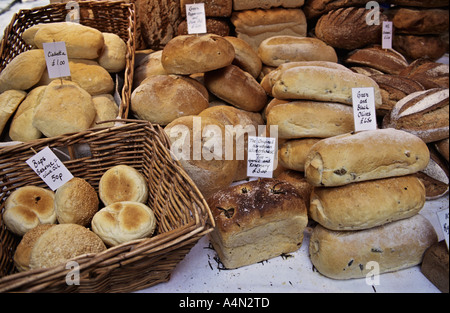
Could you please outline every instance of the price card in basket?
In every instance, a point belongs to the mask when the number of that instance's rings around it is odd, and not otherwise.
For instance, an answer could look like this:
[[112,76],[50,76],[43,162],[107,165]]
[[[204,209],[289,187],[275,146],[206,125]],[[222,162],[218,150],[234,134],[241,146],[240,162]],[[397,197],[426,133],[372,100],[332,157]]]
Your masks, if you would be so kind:
[[276,138],[265,137],[249,136],[248,139],[248,153],[247,170],[247,174],[249,177],[253,177],[272,178],[273,174],[274,162],[275,156],[277,152],[276,147]]
[[45,183],[54,191],[63,185],[68,181],[74,177],[70,172],[64,165],[61,161],[53,152],[48,146],[42,150],[34,155],[33,157],[29,158],[26,162]]
[[71,76],[65,42],[54,42],[50,43],[43,43],[43,45],[49,78],[53,78],[66,77]]
[[444,236],[447,246],[448,249],[449,245],[449,241],[448,243],[449,237],[449,209],[445,209],[447,210],[444,210],[437,212],[438,217]]
[[354,119],[355,131],[376,130],[377,128],[376,113],[375,104],[374,87],[368,87],[364,88],[352,88],[352,96]]
[[196,4],[186,4],[186,14],[187,22],[188,34],[203,34],[207,32],[206,24],[206,20],[205,9],[204,3],[198,3]]

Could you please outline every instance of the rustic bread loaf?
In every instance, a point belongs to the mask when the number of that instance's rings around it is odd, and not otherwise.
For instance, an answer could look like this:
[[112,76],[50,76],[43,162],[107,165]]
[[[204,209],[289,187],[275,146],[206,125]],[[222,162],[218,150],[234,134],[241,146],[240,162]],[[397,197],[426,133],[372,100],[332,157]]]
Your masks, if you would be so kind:
[[179,0],[180,4],[181,14],[184,18],[186,15],[186,4],[204,3],[205,11],[205,15],[208,17],[228,17],[231,15],[233,6],[233,0]]
[[262,70],[262,62],[259,56],[252,48],[247,42],[239,38],[232,36],[223,37],[232,44],[234,48],[235,52],[235,57],[232,63],[233,64],[239,67],[250,74],[257,80]]
[[91,126],[91,128],[102,127],[110,127],[114,126],[114,122],[100,123],[100,122],[109,120],[113,120],[118,118],[119,110],[118,106],[114,99],[114,97],[110,94],[105,94],[101,95],[93,96],[92,99],[96,114]]
[[153,51],[142,58],[142,59],[137,66],[134,71],[133,80],[133,89],[136,89],[147,77],[155,75],[168,75],[167,71],[163,67],[161,62],[162,50]]
[[296,139],[288,140],[280,144],[278,151],[278,160],[280,165],[287,169],[304,172],[304,167],[307,155],[311,147],[321,139],[317,138],[304,138],[300,139]]
[[[215,34],[223,37],[226,36],[230,35],[231,30],[230,29],[229,21],[228,19],[218,18],[208,18],[207,16],[206,21],[206,32],[211,34]],[[177,31],[177,36],[182,35],[187,35],[189,34],[187,20],[183,20],[178,26]]]
[[11,116],[15,115],[16,109],[17,111],[21,104],[27,96],[27,92],[20,90],[16,90],[10,89],[12,90],[7,90],[1,93],[0,94],[0,135],[8,122],[10,120]]
[[449,65],[432,61],[428,59],[421,58],[413,61],[404,69],[398,74],[415,80],[423,85],[426,89],[437,88],[449,88]]
[[116,34],[103,32],[104,41],[104,45],[100,55],[97,61],[99,65],[106,69],[110,73],[116,73],[121,71],[125,69],[126,65],[126,60],[127,46],[123,39],[122,39]]
[[392,0],[391,3],[396,5],[403,6],[430,8],[437,7],[445,7],[449,5],[447,0],[431,0],[427,1],[415,0]]
[[335,10],[340,8],[351,7],[365,7],[367,2],[366,0],[308,0],[303,7],[305,14],[309,20],[314,20],[327,13],[330,11]]
[[244,10],[261,9],[269,9],[277,7],[290,8],[298,8],[304,5],[305,0],[252,0],[233,0],[233,10],[238,11]]
[[449,11],[444,9],[422,9],[401,7],[390,12],[392,22],[396,33],[418,35],[441,34],[448,31],[449,27]]
[[393,48],[404,55],[406,57],[412,60],[423,58],[427,58],[431,60],[437,60],[444,55],[447,50],[447,48],[442,38],[442,37],[434,35],[409,35],[395,34],[393,37],[392,44]]
[[421,266],[421,271],[427,279],[431,281],[441,292],[445,293],[449,293],[449,252],[444,239],[439,242],[434,244],[427,249],[424,254],[423,260]]

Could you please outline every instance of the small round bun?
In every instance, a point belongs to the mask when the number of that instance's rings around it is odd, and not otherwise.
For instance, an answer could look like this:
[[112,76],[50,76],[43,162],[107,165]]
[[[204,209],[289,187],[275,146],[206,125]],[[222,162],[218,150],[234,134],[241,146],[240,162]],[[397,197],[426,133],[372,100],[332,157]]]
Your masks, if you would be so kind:
[[115,246],[133,240],[149,237],[153,234],[156,226],[156,221],[155,216],[152,210],[144,204],[139,202],[124,201],[122,202],[117,202],[105,207],[96,213],[92,221],[92,229],[103,241],[107,246]]
[[126,165],[117,165],[106,171],[102,176],[99,183],[99,196],[104,205],[107,206],[116,202],[129,201],[145,203],[148,198],[148,185],[143,175],[133,167]]
[[86,181],[83,179],[78,177],[74,177],[58,189],[55,193],[55,210],[59,224],[68,223],[78,224],[83,226],[87,226],[96,212],[98,211],[99,205],[99,201],[96,190]]
[[98,253],[106,250],[106,247],[102,240],[93,232],[83,226],[76,224],[58,224],[45,231],[37,240],[32,249],[30,259],[30,269],[43,268],[47,268],[55,266],[65,262],[77,256],[92,253]]
[[32,186],[24,186],[12,192],[5,202],[5,211],[3,214],[3,220],[7,228],[16,235],[23,236],[28,231],[41,224],[54,224],[56,221],[56,214],[54,208],[54,200],[55,194],[51,191],[40,187]]

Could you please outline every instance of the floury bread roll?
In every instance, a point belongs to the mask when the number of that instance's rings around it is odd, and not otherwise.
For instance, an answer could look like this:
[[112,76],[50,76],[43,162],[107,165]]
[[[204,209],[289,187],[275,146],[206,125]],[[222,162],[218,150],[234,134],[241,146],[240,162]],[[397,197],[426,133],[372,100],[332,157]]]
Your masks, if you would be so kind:
[[145,203],[148,198],[148,186],[144,176],[136,169],[128,165],[117,165],[107,170],[102,176],[99,182],[98,192],[101,200],[105,206],[109,205],[116,202],[129,201]]
[[138,202],[123,201],[111,204],[103,208],[95,214],[92,220],[92,229],[103,241],[107,246],[114,246],[133,240],[146,238],[152,235],[156,226],[156,220],[153,211],[145,204]]
[[368,76],[348,71],[318,66],[304,66],[288,69],[282,72],[274,84],[272,90],[272,94],[275,98],[282,99],[301,99],[322,101],[335,102],[352,105],[352,88],[370,87],[374,88],[375,104],[376,109],[382,104],[382,99],[379,88],[376,82]]
[[329,230],[320,225],[316,226],[311,235],[309,249],[310,258],[313,265],[322,275],[335,279],[342,279],[363,278],[374,270],[374,265],[379,266],[379,274],[391,272],[411,267],[421,263],[425,251],[439,240],[431,223],[419,213],[411,217],[369,229],[354,231],[337,231]]
[[278,36],[271,37],[262,41],[258,49],[258,54],[265,65],[276,67],[285,63],[303,61],[324,61],[337,63],[338,60],[336,52],[333,47],[318,39],[317,38],[280,35]]
[[420,179],[413,175],[395,177],[362,182],[336,187],[314,187],[311,195],[309,212],[309,216],[324,227],[333,230],[357,230],[366,229],[378,226],[401,219],[408,218],[418,213],[424,206],[426,199],[426,193],[425,188]]
[[430,153],[426,144],[420,138],[407,132],[390,128],[391,129],[380,129],[346,134],[324,139],[312,146],[305,163],[305,176],[313,186],[340,186],[356,182],[391,177],[401,176],[416,173],[426,168],[430,158]]
[[352,107],[344,104],[327,102],[300,100],[284,103],[280,103],[272,106],[266,113],[267,125],[278,125],[278,138],[285,139],[294,139],[310,137],[325,138],[347,133],[354,130],[354,120]]
[[173,74],[187,75],[206,72],[227,66],[231,64],[235,56],[235,52],[232,44],[222,37],[214,34],[207,34],[203,35],[182,35],[175,37],[169,41],[162,51],[161,62],[164,68],[168,73]]

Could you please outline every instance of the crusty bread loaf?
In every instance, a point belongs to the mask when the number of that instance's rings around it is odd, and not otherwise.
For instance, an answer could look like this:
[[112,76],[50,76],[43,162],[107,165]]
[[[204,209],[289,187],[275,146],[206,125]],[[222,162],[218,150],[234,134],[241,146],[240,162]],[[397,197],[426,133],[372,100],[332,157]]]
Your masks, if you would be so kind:
[[136,68],[134,72],[133,79],[133,89],[137,88],[147,77],[155,75],[168,75],[167,71],[163,67],[161,62],[162,50],[158,50],[150,53],[143,57],[139,64]]
[[208,204],[211,209],[216,225],[215,229],[210,235],[211,242],[225,268],[237,268],[272,258],[285,253],[293,252],[299,249],[303,240],[303,233],[308,221],[306,208],[302,198],[297,192],[294,186],[284,181],[272,179],[260,179],[233,186],[219,191],[208,200]]
[[151,208],[144,204],[139,202],[123,201],[121,202],[116,202],[103,208],[95,214],[92,220],[92,231],[100,237],[107,246],[114,246],[137,239],[143,239],[152,235],[156,227],[156,218]]
[[127,46],[123,39],[122,39],[116,34],[103,32],[104,41],[104,45],[99,57],[97,61],[98,61],[99,65],[106,69],[109,73],[116,73],[121,71],[125,68],[126,64],[126,60]]
[[27,95],[26,91],[18,90],[6,90],[0,94],[0,135],[2,132],[10,118],[14,115],[16,111]]
[[439,88],[449,88],[449,65],[447,64],[435,62],[431,61],[432,60],[422,58],[413,61],[404,69],[398,75],[404,76],[417,81],[423,85],[426,89]]
[[72,59],[74,60],[69,60],[69,66],[71,74],[71,80],[79,84],[81,88],[82,88],[88,92],[92,95],[97,95],[111,93],[114,91],[114,82],[111,76],[105,68],[99,65],[96,61],[90,60]]
[[311,147],[321,139],[317,138],[303,138],[301,139],[296,139],[288,140],[281,144],[280,145],[278,151],[278,160],[280,165],[287,169],[304,172],[304,167],[307,155]]
[[30,259],[30,269],[43,268],[48,268],[62,264],[77,256],[93,253],[99,253],[107,249],[106,247],[100,238],[94,233],[88,229],[80,225],[74,224],[57,224],[45,231],[36,241],[32,249]]
[[285,103],[281,103],[272,107],[266,113],[267,125],[277,125],[279,138],[284,139],[307,138],[315,137],[318,138],[326,138],[350,132],[354,130],[354,125],[353,110],[351,106],[338,103],[324,102],[316,101],[301,100]]
[[449,177],[448,164],[442,161],[434,150],[430,150],[430,160],[426,168],[420,172],[415,174],[422,182],[424,184],[426,193],[426,199],[431,200],[436,199],[448,194],[449,190]]
[[252,112],[258,112],[262,110],[267,103],[267,96],[264,90],[258,82],[252,75],[235,65],[230,65],[219,69],[205,73],[204,78],[205,85],[209,91],[219,98],[238,108]]
[[427,166],[430,158],[430,154],[427,146],[421,139],[414,135],[404,131],[389,128],[350,133],[321,140],[312,147],[305,163],[305,175],[310,183],[314,186],[339,186],[361,181],[406,175],[419,172]]
[[247,42],[239,38],[232,36],[223,37],[232,44],[234,48],[235,52],[235,57],[232,64],[236,65],[245,71],[249,73],[256,79],[258,78],[262,70],[262,61],[258,55]]
[[434,244],[425,251],[422,264],[421,265],[421,271],[427,279],[431,281],[442,293],[449,293],[449,252],[444,239],[439,242]]
[[205,9],[205,16],[210,17],[228,17],[232,14],[233,0],[219,0],[221,1],[213,0],[180,0],[181,15],[186,18],[186,4],[204,3]]
[[320,225],[316,226],[311,235],[309,249],[310,259],[314,266],[322,275],[335,279],[342,279],[363,278],[370,273],[377,274],[396,271],[417,265],[422,262],[424,251],[439,240],[431,223],[419,213],[414,216],[369,229],[356,231],[337,231],[329,230]]
[[419,137],[427,143],[441,140],[449,137],[449,89],[435,88],[429,90],[414,92],[397,102],[386,119],[383,120],[383,128],[394,128],[403,130],[411,133]]
[[303,199],[305,203],[306,208],[308,209],[310,205],[310,197],[313,187],[307,181],[305,177],[303,172],[298,171],[294,170],[284,169],[277,175],[273,177],[279,180],[286,181],[295,187],[298,193]]
[[92,128],[99,127],[109,127],[114,126],[114,122],[104,123],[100,123],[100,122],[109,120],[113,120],[117,118],[119,113],[119,109],[117,104],[114,99],[114,97],[110,94],[105,94],[101,95],[93,96],[92,99],[96,114],[91,126]]
[[368,0],[308,0],[303,7],[303,9],[308,19],[313,20],[329,12],[330,11],[338,9],[344,7],[365,7]]
[[389,13],[396,33],[400,33],[418,35],[437,34],[441,34],[448,31],[449,27],[449,13],[448,9],[420,9],[414,8],[400,7]]
[[161,57],[161,62],[164,68],[168,73],[172,74],[191,75],[189,74],[201,73],[221,68],[230,65],[234,59],[235,53],[233,46],[226,40],[222,37],[214,34],[207,34],[203,35],[180,35],[170,40],[164,48]]
[[263,9],[270,9],[275,7],[292,8],[298,8],[304,5],[305,1],[303,0],[247,0],[233,0],[233,10],[238,11],[242,10]]
[[107,170],[102,176],[99,182],[98,192],[100,199],[105,206],[118,202],[125,201],[129,201],[145,203],[148,198],[148,186],[144,176],[136,169],[128,165],[123,164],[114,166]]
[[264,64],[270,66],[277,67],[282,64],[286,63],[304,61],[324,61],[337,63],[337,55],[335,49],[319,39],[310,37],[303,37],[283,35],[279,35],[268,38],[262,41],[258,49],[258,54]]
[[56,214],[54,208],[54,192],[45,188],[28,185],[28,186],[20,187],[11,193],[5,201],[5,210],[3,214],[3,221],[8,229],[16,235],[23,236],[26,232],[40,224],[52,224],[56,222]]
[[382,104],[382,100],[379,87],[374,80],[367,76],[349,71],[323,67],[321,66],[303,66],[301,67],[296,67],[282,71],[276,82],[274,84],[272,90],[272,94],[275,98],[282,99],[300,99],[321,101],[336,102],[348,105],[352,105],[352,88],[370,87],[374,88],[374,99],[376,108]]
[[413,175],[403,176],[367,181],[336,187],[314,187],[311,196],[311,200],[309,212],[309,216],[324,227],[333,230],[357,230],[366,229],[378,226],[398,220],[411,217],[419,212],[424,206],[426,199],[426,193],[425,188],[420,179]]
[[433,61],[435,61],[442,57],[447,51],[447,47],[444,42],[442,37],[437,35],[410,35],[394,34],[392,42],[392,47],[396,50],[401,53],[406,57],[412,60],[423,58],[427,58]]
[[392,0],[391,3],[397,5],[401,6],[416,7],[428,8],[439,7],[444,7],[448,6],[448,1],[444,0],[430,0],[426,1],[418,0]]
[[449,162],[449,138],[446,138],[435,143],[436,148],[440,155],[442,155],[447,162]]

